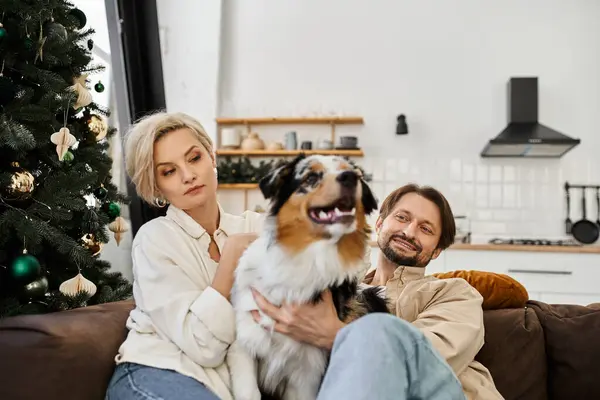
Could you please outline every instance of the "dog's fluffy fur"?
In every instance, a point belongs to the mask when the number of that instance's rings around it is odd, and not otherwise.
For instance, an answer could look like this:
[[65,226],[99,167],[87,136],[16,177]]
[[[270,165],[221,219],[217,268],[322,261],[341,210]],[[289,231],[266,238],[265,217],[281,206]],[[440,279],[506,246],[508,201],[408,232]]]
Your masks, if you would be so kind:
[[262,179],[259,186],[263,194],[271,203],[265,230],[249,247],[240,260],[232,293],[232,303],[236,311],[237,337],[228,352],[228,361],[235,399],[260,399],[262,394],[281,399],[315,399],[325,371],[329,355],[327,351],[299,342],[269,329],[274,322],[264,314],[260,324],[255,322],[250,311],[258,309],[251,292],[253,287],[273,304],[319,302],[323,290],[330,289],[339,318],[347,323],[370,312],[388,312],[387,304],[376,288],[359,291],[358,285],[367,265],[364,260],[369,231],[365,217],[377,208],[377,202],[358,170],[344,158],[333,156],[301,156],[273,171]]

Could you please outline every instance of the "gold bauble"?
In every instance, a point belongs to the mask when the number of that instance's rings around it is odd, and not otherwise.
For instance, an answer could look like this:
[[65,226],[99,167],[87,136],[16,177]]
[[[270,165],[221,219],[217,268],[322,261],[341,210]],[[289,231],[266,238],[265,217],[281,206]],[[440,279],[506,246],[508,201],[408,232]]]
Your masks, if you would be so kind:
[[87,121],[87,125],[89,129],[94,135],[97,142],[105,138],[108,132],[108,125],[104,118],[100,116],[96,115],[91,115]]
[[20,198],[28,197],[32,193],[34,189],[35,178],[31,173],[23,168],[21,168],[17,162],[12,163],[14,171],[11,177],[11,182],[8,189],[9,194],[11,197]]
[[101,251],[103,246],[102,242],[97,240],[94,234],[89,233],[82,236],[81,241],[83,242],[83,246],[87,249],[91,251],[92,255],[93,256],[97,256]]

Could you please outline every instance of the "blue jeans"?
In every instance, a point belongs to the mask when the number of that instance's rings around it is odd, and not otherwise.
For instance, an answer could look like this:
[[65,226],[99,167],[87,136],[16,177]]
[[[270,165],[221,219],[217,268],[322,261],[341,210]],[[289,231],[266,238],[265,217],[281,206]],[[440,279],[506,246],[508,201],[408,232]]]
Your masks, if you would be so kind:
[[[395,316],[384,314],[370,314],[355,321],[344,328],[337,335],[328,368],[318,396],[318,400],[363,400],[368,399],[389,400],[466,400],[460,383],[450,367],[418,329]],[[218,400],[216,396],[200,382],[175,372],[134,364],[125,363],[117,366],[107,392],[107,400]]]

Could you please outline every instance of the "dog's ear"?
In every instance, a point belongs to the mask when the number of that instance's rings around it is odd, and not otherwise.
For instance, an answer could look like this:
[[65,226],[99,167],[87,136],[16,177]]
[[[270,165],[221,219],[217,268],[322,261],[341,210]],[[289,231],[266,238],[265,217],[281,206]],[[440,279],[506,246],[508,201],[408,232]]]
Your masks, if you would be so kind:
[[262,178],[259,180],[259,187],[265,199],[270,199],[276,196],[286,181],[289,181],[290,175],[294,173],[296,165],[300,161],[305,158],[305,154],[300,154],[292,161],[274,169]]
[[361,178],[362,195],[361,199],[364,211],[368,215],[372,213],[373,211],[377,210],[378,206],[377,200],[370,189],[366,182]]
[[265,199],[269,199],[274,197],[282,183],[282,179],[279,179],[279,175],[284,167],[280,167],[273,170],[259,180],[259,187]]

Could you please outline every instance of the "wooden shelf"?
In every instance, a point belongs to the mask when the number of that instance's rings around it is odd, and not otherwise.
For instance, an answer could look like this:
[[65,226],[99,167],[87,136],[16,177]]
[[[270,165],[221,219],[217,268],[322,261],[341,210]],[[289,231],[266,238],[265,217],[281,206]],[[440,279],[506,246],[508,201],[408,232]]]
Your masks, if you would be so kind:
[[216,154],[222,156],[237,156],[260,157],[278,156],[282,157],[287,156],[295,156],[303,153],[307,155],[312,155],[316,154],[325,155],[336,155],[354,157],[361,157],[365,154],[361,149],[343,150],[345,149],[317,150],[250,150],[228,149],[221,149],[216,151]]
[[353,116],[325,116],[323,117],[275,117],[241,118],[216,118],[216,122],[221,125],[258,125],[281,124],[334,124],[338,125],[343,124],[363,124],[364,122],[363,117]]
[[220,184],[218,185],[218,189],[229,190],[246,190],[257,189],[259,184],[255,183],[226,183],[224,184]]

